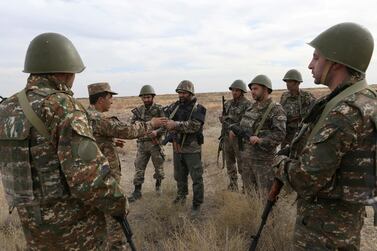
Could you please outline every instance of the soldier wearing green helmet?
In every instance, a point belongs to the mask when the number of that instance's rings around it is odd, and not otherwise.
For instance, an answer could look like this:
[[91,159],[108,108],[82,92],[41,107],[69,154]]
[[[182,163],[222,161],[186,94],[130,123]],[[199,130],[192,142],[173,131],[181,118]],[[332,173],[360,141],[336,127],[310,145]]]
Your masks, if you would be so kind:
[[76,73],[82,72],[85,68],[79,54],[70,40],[61,34],[53,33],[45,33],[39,35],[32,40],[27,50],[24,68],[24,72],[31,73],[23,90],[4,101],[0,108],[0,169],[2,173],[2,182],[10,208],[16,208],[24,231],[28,250],[102,250],[106,244],[106,225],[104,214],[126,216],[126,200],[111,172],[108,161],[101,152],[94,139],[85,109],[73,98],[71,88]]
[[294,69],[290,69],[283,78],[283,82],[285,80],[288,91],[284,92],[281,97],[280,102],[284,109],[287,115],[286,136],[281,146],[283,148],[291,143],[301,121],[309,111],[311,107],[315,102],[315,98],[310,92],[300,89],[299,85],[303,82],[301,74],[298,70]]
[[[161,183],[165,176],[163,167],[164,161],[164,156],[162,147],[160,143],[161,141],[161,137],[164,132],[163,130],[155,130],[150,133],[137,139],[137,155],[134,163],[135,167],[135,173],[133,182],[135,187],[132,195],[128,198],[130,202],[134,202],[142,197],[142,185],[144,182],[145,170],[150,159],[152,159],[155,171],[153,177],[156,180],[155,185],[155,190],[159,195],[161,192]],[[137,107],[132,110],[133,116],[131,122],[133,124],[141,122],[147,122],[159,117],[165,117],[163,106],[154,102],[154,98],[156,94],[154,88],[150,85],[145,85],[141,88],[139,96],[144,104]]]
[[298,195],[297,206],[297,217],[294,235],[294,250],[360,250],[360,232],[362,228],[366,204],[375,203],[376,183],[376,134],[377,93],[369,87],[365,79],[365,74],[373,53],[373,37],[367,29],[356,23],[341,23],[331,27],[320,34],[310,44],[314,49],[313,57],[309,64],[315,83],[327,85],[331,93],[317,101],[303,121],[301,129],[291,145],[289,156],[281,155],[277,156],[275,160],[276,177],[282,181],[284,185],[296,191]]
[[[253,189],[257,189],[261,191],[265,189],[269,189],[273,178],[273,171],[271,167],[273,158],[276,152],[277,146],[281,144],[285,136],[286,116],[284,110],[280,104],[273,101],[269,94],[272,92],[272,84],[270,79],[265,75],[257,75],[249,84],[252,96],[255,101],[245,112],[239,124],[241,128],[246,134],[251,136],[247,140],[243,138],[244,144],[244,149],[241,153],[243,163],[242,178],[245,191],[249,192]],[[234,137],[234,133],[231,131],[231,137]]]
[[203,129],[206,113],[206,108],[198,103],[197,99],[194,95],[194,86],[192,82],[187,80],[182,80],[176,89],[178,94],[179,100],[168,106],[166,110],[169,120],[166,126],[173,145],[173,153],[174,177],[177,183],[177,196],[172,203],[177,204],[184,204],[188,193],[188,174],[192,179],[193,200],[191,214],[195,218],[200,212],[200,207],[204,200],[203,166],[201,160],[201,146],[204,142]]
[[222,127],[220,142],[223,144],[222,147],[228,175],[230,181],[228,186],[228,190],[233,191],[238,191],[238,173],[242,174],[242,163],[240,147],[242,149],[240,145],[242,139],[231,138],[229,126],[232,124],[239,123],[243,115],[248,107],[250,107],[251,103],[244,95],[247,91],[246,84],[241,80],[236,80],[230,85],[229,90],[231,91],[233,99],[227,100],[224,104],[224,111],[226,112],[219,117]]

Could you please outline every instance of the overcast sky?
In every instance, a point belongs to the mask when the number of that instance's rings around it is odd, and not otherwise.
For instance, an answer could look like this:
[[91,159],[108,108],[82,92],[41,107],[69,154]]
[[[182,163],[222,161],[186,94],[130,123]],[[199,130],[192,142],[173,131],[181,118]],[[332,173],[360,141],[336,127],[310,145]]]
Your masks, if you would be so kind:
[[[87,68],[83,73],[77,74],[73,90],[78,98],[87,95],[87,84],[107,80],[121,96],[137,95],[142,85],[147,84],[153,85],[158,93],[173,93],[178,83],[185,78],[193,81],[197,92],[225,91],[234,79],[242,79],[247,83],[258,74],[267,74],[272,80],[274,88],[284,88],[285,84],[281,80],[287,70],[296,67],[304,76],[304,87],[314,87],[311,74],[307,67],[313,51],[306,43],[311,41],[315,36],[332,25],[342,22],[357,22],[368,28],[377,40],[377,0],[346,1],[342,0],[327,1],[323,0],[307,1],[290,0],[286,1],[258,0],[207,1],[181,0],[125,0],[121,1],[101,0],[15,0],[0,2],[0,95],[8,96],[21,89],[25,86],[27,74],[22,73],[25,55],[28,44],[36,35],[46,32],[55,32],[63,34],[71,40],[78,50]],[[377,61],[375,52],[367,73],[367,78],[370,83],[377,83]]]

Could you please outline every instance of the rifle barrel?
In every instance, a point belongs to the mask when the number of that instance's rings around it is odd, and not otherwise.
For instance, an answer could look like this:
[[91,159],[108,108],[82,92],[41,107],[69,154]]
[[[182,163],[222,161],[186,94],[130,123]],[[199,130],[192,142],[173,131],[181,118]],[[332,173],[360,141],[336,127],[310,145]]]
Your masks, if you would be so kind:
[[279,180],[275,178],[269,193],[267,201],[261,217],[261,222],[256,235],[251,237],[252,238],[252,242],[250,246],[249,251],[255,251],[260,237],[263,229],[267,221],[269,215],[272,210],[273,207],[277,200],[277,197],[280,192],[283,185],[283,183]]

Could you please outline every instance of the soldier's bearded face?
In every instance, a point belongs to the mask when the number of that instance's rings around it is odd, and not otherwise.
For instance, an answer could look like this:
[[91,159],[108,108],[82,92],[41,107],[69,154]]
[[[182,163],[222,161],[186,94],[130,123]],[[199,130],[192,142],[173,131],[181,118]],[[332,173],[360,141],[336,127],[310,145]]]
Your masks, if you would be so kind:
[[260,101],[264,100],[266,94],[267,96],[268,94],[265,89],[268,89],[258,84],[254,84],[250,86],[251,94],[253,99],[257,101]]
[[181,91],[179,92],[178,93],[179,97],[179,101],[182,103],[186,103],[190,101],[191,101],[192,96],[191,93],[182,91]]
[[231,90],[233,99],[239,99],[241,97],[242,93],[243,92],[239,89],[234,89],[234,88]]
[[152,95],[143,95],[141,98],[145,106],[149,106],[153,104],[153,102],[154,96]]
[[321,84],[321,79],[323,72],[324,69],[327,62],[326,58],[321,55],[317,49],[316,49],[313,54],[312,60],[311,61],[308,67],[311,70],[315,85],[316,84]]

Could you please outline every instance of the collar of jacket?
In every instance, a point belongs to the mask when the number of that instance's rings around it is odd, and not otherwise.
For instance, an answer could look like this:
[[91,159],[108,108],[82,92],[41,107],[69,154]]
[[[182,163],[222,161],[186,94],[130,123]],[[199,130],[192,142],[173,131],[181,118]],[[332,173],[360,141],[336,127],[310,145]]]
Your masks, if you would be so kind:
[[71,89],[67,87],[66,83],[62,81],[59,81],[54,75],[48,74],[42,74],[34,75],[36,74],[31,74],[28,78],[26,88],[28,90],[43,89],[45,88],[57,90],[66,92],[73,96],[73,93]]

